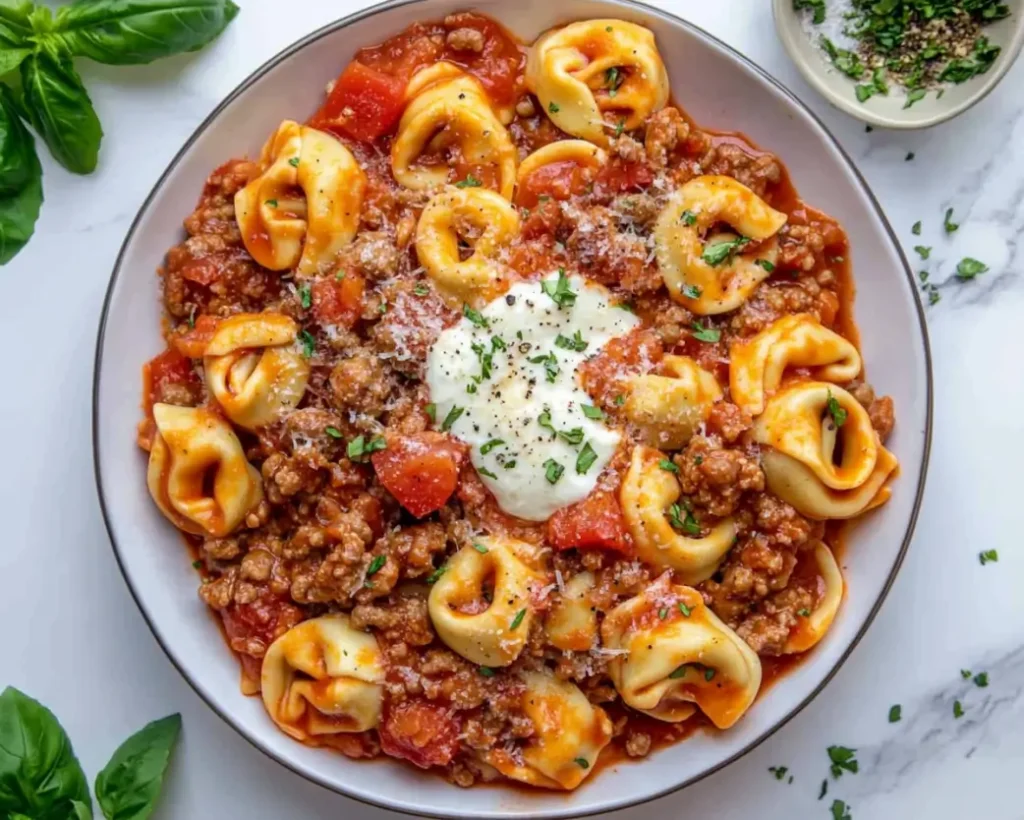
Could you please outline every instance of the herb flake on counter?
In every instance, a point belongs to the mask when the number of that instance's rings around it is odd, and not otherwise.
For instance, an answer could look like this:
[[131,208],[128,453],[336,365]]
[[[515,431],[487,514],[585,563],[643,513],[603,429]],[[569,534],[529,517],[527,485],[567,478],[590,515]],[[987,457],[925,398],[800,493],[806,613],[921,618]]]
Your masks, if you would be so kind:
[[833,820],[852,820],[852,816],[849,811],[849,807],[844,801],[836,799],[833,802],[830,809]]
[[828,788],[828,783],[827,779],[823,779],[821,785],[818,798],[816,798],[820,801],[826,796]]
[[827,750],[828,755],[831,762],[830,771],[834,779],[838,779],[842,775],[844,771],[855,774],[859,772],[859,764],[855,757],[856,749],[842,746],[830,746]]
[[920,235],[921,233],[922,224],[921,221],[916,221],[913,225],[911,229],[912,234],[916,236]]
[[784,779],[788,771],[788,767],[782,766],[773,766],[768,768],[768,771],[774,776],[776,780],[781,781]]
[[960,671],[961,677],[965,680],[969,679],[973,676],[971,670],[961,669]]
[[989,677],[987,672],[981,672],[973,677],[973,683],[980,688],[986,688],[989,684]]
[[896,723],[900,721],[902,716],[901,704],[896,704],[890,707],[888,715],[888,723]]
[[931,247],[925,246],[917,245],[913,247],[915,251],[919,256],[923,260],[928,260],[930,256],[931,251]]
[[953,706],[953,715],[955,719],[961,718],[965,713],[964,709],[960,700],[955,700]]
[[991,562],[998,562],[999,558],[997,549],[989,549],[979,553],[979,563],[983,566]]
[[959,223],[953,223],[951,219],[955,210],[951,207],[946,210],[944,217],[943,226],[946,234],[951,234],[958,230],[960,226]]
[[961,281],[970,281],[989,270],[988,266],[976,259],[969,257],[965,257],[957,264],[956,275],[957,279]]

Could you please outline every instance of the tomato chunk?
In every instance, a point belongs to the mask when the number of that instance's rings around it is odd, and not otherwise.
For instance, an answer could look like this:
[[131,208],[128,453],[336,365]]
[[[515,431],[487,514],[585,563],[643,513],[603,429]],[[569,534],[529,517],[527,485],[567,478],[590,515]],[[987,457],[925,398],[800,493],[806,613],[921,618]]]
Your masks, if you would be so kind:
[[195,318],[193,326],[184,332],[172,334],[168,340],[172,348],[182,355],[194,359],[202,358],[206,348],[213,336],[219,324],[219,318],[204,314]]
[[379,730],[381,749],[390,756],[405,759],[424,769],[446,765],[453,759],[459,748],[458,737],[461,729],[458,721],[448,713],[447,707],[422,700],[409,700],[388,709]]
[[154,403],[160,400],[164,386],[174,384],[198,386],[201,382],[193,370],[191,360],[173,348],[169,348],[148,362],[144,367],[143,374],[145,407],[148,413]]
[[[268,590],[264,590],[253,602],[245,604],[232,603],[220,613],[230,648],[238,653],[246,676],[252,681],[259,683],[263,654],[274,640],[303,619],[302,610],[284,599],[274,595]],[[254,654],[252,650],[257,650],[260,654]]]
[[313,314],[319,322],[329,324],[339,324],[349,327],[353,326],[362,312],[362,300],[364,289],[364,280],[356,274],[347,273],[340,280],[336,278],[321,279],[313,283],[311,290]]
[[518,205],[529,208],[535,207],[543,196],[559,200],[567,200],[571,195],[584,193],[589,182],[591,171],[575,162],[569,161],[560,161],[541,166],[527,176],[516,192],[516,201]]
[[313,127],[335,131],[351,138],[369,142],[391,131],[400,118],[404,105],[405,81],[355,61],[350,63],[340,75],[327,99],[309,122]]
[[557,549],[608,549],[627,554],[631,554],[631,546],[627,536],[626,525],[619,502],[613,492],[598,489],[594,491],[584,500],[557,511],[548,521],[547,532],[549,542]]
[[652,172],[646,165],[636,162],[628,162],[614,159],[602,168],[595,181],[595,188],[600,192],[616,193],[633,192],[650,185],[653,180]]
[[413,435],[388,437],[387,448],[372,455],[371,460],[380,482],[398,501],[407,510],[416,517],[422,517],[442,507],[456,489],[460,466],[464,452],[459,445],[443,434],[431,432]]

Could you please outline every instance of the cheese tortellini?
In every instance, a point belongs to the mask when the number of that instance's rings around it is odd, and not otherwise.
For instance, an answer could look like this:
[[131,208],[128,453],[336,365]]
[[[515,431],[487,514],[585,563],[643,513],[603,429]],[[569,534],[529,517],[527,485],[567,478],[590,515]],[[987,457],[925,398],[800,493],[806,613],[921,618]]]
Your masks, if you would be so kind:
[[[654,231],[657,259],[663,279],[672,298],[694,313],[701,315],[716,315],[737,309],[749,298],[760,283],[770,275],[778,256],[778,247],[774,237],[787,221],[787,215],[773,209],[743,184],[730,177],[707,175],[689,181],[671,195],[658,217]],[[740,237],[763,242],[756,254],[744,254]],[[722,232],[708,235],[720,221],[729,224],[737,233]],[[739,244],[724,245],[727,241]]]
[[220,416],[205,408],[181,407],[157,402],[152,409],[156,432],[150,452],[147,475],[148,488],[158,507],[175,526],[188,533],[220,537],[228,535],[240,525],[246,516],[264,498],[260,472],[247,461],[239,439],[229,424]]
[[603,709],[592,704],[578,687],[570,682],[557,679],[548,672],[524,671],[518,675],[525,685],[522,701],[523,713],[533,721],[534,733],[525,743],[518,757],[503,748],[495,748],[481,754],[482,759],[508,778],[543,788],[571,790],[577,788],[592,770],[602,749],[611,741],[613,724]]
[[[535,618],[531,594],[544,584],[545,575],[536,569],[537,559],[535,548],[524,542],[502,537],[481,537],[461,549],[449,560],[443,573],[433,586],[428,599],[428,611],[437,634],[449,648],[473,663],[488,667],[504,667],[512,663],[523,650]],[[484,598],[489,586],[490,599]]]
[[[885,483],[897,468],[897,460],[881,443],[866,411],[850,393],[835,385],[818,382],[803,382],[785,388],[768,401],[763,414],[756,420],[752,431],[754,439],[763,446],[762,465],[769,490],[790,504],[805,516],[815,519],[848,519],[885,503],[892,493]],[[843,418],[841,426],[837,424],[834,415]]]
[[564,585],[564,589],[555,600],[544,622],[545,633],[551,645],[565,651],[588,651],[595,645],[598,632],[596,607],[592,604],[590,594],[595,584],[595,578],[592,572],[584,571],[575,575]]
[[823,589],[809,615],[800,617],[797,626],[791,633],[783,647],[783,652],[787,654],[805,652],[818,643],[829,629],[837,613],[843,598],[844,582],[840,569],[832,552],[826,544],[819,542],[814,548],[812,556],[815,566],[815,577],[820,577],[823,583]]
[[702,369],[692,358],[667,354],[663,361],[663,375],[647,374],[635,377],[631,380],[624,408],[627,417],[640,432],[642,440],[649,445],[670,450],[678,450],[685,446],[701,423],[705,421],[713,404],[722,399],[723,393],[714,375]]
[[564,132],[602,146],[608,145],[614,132],[640,128],[649,116],[664,107],[669,98],[669,79],[652,32],[641,26],[618,19],[598,19],[577,22],[544,34],[536,42],[529,53],[525,77],[528,88],[537,96],[550,119]]
[[[416,233],[416,250],[419,260],[443,296],[457,309],[465,302],[478,307],[509,289],[511,272],[498,258],[502,250],[508,247],[520,233],[520,217],[518,211],[496,192],[481,188],[458,188],[450,186],[435,195],[420,215]],[[460,258],[460,238],[472,245],[472,254],[464,260]]]
[[275,641],[268,650],[262,663],[261,684],[263,701],[268,714],[281,729],[298,740],[306,740],[312,736],[364,731],[376,727],[380,722],[385,674],[384,658],[373,635],[352,628],[347,615],[338,613],[323,616],[299,623]]
[[309,361],[294,346],[299,328],[294,320],[281,314],[263,313],[259,314],[237,314],[221,321],[205,350],[204,365],[208,389],[232,422],[244,428],[252,430],[276,421],[285,412],[297,406],[304,394],[310,371]]
[[782,317],[750,339],[734,343],[730,350],[730,384],[731,400],[754,417],[763,413],[767,397],[778,391],[787,368],[813,368],[813,376],[816,380],[843,383],[851,381],[860,373],[862,365],[861,356],[853,344],[838,334],[824,327],[811,314],[799,314]]
[[731,727],[753,703],[761,684],[762,672],[758,655],[704,604],[701,594],[691,587],[674,585],[658,581],[641,594],[622,603],[607,615],[602,625],[602,641],[607,648],[625,650],[627,654],[614,656],[608,668],[612,681],[626,704],[655,718],[668,722],[679,722],[692,716],[695,704],[720,730]]
[[[295,268],[299,275],[310,276],[332,265],[340,249],[354,240],[359,224],[361,206],[367,183],[365,174],[350,151],[332,135],[291,121],[284,121],[262,149],[259,175],[235,195],[236,218],[246,249],[259,264],[271,270],[281,271]],[[305,197],[295,196],[296,189],[301,189]]]
[[448,181],[449,167],[446,163],[425,164],[418,161],[425,152],[436,153],[455,152],[462,167],[487,168],[497,181],[497,190],[507,201],[512,198],[516,177],[517,154],[507,130],[495,113],[483,86],[474,78],[449,63],[439,63],[418,72],[411,80],[406,92],[407,104],[391,149],[391,163],[393,176],[404,187],[415,190],[426,190],[444,185]]
[[[656,449],[638,445],[633,451],[630,467],[621,485],[620,494],[621,507],[639,559],[654,566],[672,569],[677,577],[685,583],[696,584],[712,576],[737,537],[737,527],[733,517],[724,518],[702,536],[700,526],[693,522],[694,531],[689,534],[675,530],[667,515],[680,497],[681,490],[675,475],[659,466],[667,457]],[[685,510],[677,509],[679,517],[686,515]]]

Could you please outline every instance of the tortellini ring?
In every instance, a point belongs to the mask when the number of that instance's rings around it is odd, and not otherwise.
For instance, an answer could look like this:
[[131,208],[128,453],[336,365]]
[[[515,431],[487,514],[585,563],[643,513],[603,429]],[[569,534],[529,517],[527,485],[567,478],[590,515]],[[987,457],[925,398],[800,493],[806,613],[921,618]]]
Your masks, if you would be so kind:
[[812,555],[816,570],[816,576],[821,578],[825,589],[808,616],[799,616],[797,627],[791,632],[782,650],[785,654],[799,653],[809,650],[823,638],[833,622],[842,601],[844,590],[844,580],[837,562],[832,552],[826,544],[819,542],[815,547]]
[[[802,382],[783,389],[768,401],[764,412],[755,422],[752,432],[755,441],[765,446],[762,456],[762,465],[769,490],[804,515],[814,519],[848,519],[885,503],[892,493],[886,482],[898,467],[896,459],[881,443],[867,412],[851,394],[836,385],[817,382]],[[846,415],[841,428],[833,418],[833,411]]]
[[[420,262],[450,305],[458,310],[464,302],[476,306],[486,303],[509,289],[511,272],[499,260],[499,255],[519,234],[521,222],[518,211],[496,192],[481,188],[464,188],[448,187],[434,196],[423,210],[416,229],[416,251]],[[472,254],[465,260],[460,259],[460,240],[471,232]]]
[[564,651],[588,651],[595,645],[598,632],[597,615],[596,608],[591,602],[590,594],[595,584],[595,577],[590,571],[581,571],[564,584],[564,589],[555,600],[545,619],[544,630],[549,643],[553,646]]
[[247,461],[239,439],[229,424],[220,416],[205,408],[181,407],[157,402],[152,409],[156,432],[150,452],[147,474],[148,489],[159,509],[176,527],[191,534],[224,537],[236,529],[248,514],[264,498],[260,472]]
[[754,417],[763,413],[767,397],[778,391],[787,368],[814,368],[813,377],[820,381],[846,383],[857,377],[861,371],[862,359],[855,346],[845,338],[823,326],[810,314],[784,316],[750,339],[734,343],[730,350],[730,384],[731,400]]
[[559,680],[548,672],[524,671],[518,674],[525,685],[522,701],[522,710],[533,722],[535,733],[524,743],[519,760],[504,748],[497,747],[481,754],[481,758],[508,778],[542,788],[573,790],[591,773],[602,750],[612,739],[612,723],[604,710],[592,704],[580,689],[571,682]]
[[534,43],[527,61],[525,78],[527,86],[538,98],[546,114],[563,132],[602,146],[609,145],[613,133],[640,128],[650,115],[664,107],[669,97],[668,75],[651,31],[641,26],[618,19],[597,19],[577,22],[544,34]]
[[691,357],[666,355],[662,365],[665,375],[647,374],[635,377],[630,381],[629,390],[623,407],[627,417],[640,432],[642,440],[649,445],[669,450],[682,449],[706,418],[713,404],[723,398],[723,393],[714,375],[703,369]]
[[639,444],[634,448],[630,466],[620,488],[620,503],[639,559],[654,566],[672,569],[677,578],[688,584],[697,584],[713,575],[736,539],[738,527],[732,516],[720,520],[705,536],[687,535],[674,529],[667,516],[671,506],[676,503],[681,493],[679,483],[672,472],[662,469],[658,464],[667,458],[662,452]]
[[[530,176],[544,168],[553,166],[571,164],[594,174],[607,164],[608,160],[607,152],[585,140],[570,139],[552,142],[531,153],[520,163],[517,175],[517,185],[522,188]],[[567,191],[566,195],[572,192]]]
[[353,628],[347,615],[338,613],[323,616],[299,623],[273,642],[264,657],[261,674],[262,698],[268,714],[283,731],[301,741],[315,736],[364,731],[376,727],[380,722],[385,674],[384,658],[373,635]]
[[[443,573],[433,585],[428,600],[428,611],[436,633],[449,648],[471,662],[485,667],[504,667],[512,663],[524,649],[535,616],[530,593],[543,584],[544,577],[535,567],[535,550],[531,545],[510,538],[480,537],[470,546],[463,547],[449,560]],[[489,602],[484,595],[489,583],[491,590]]]
[[237,314],[221,321],[204,352],[204,369],[209,390],[232,422],[251,431],[276,421],[282,414],[298,405],[304,394],[310,371],[308,360],[293,346],[300,328],[294,320],[281,314],[264,313],[260,314]]
[[[672,298],[698,315],[716,315],[737,309],[749,298],[760,283],[769,276],[777,260],[778,248],[774,237],[787,221],[787,216],[769,206],[751,190],[731,177],[707,175],[689,181],[671,195],[658,217],[654,230],[656,255],[662,276]],[[735,234],[713,233],[706,244],[701,238],[721,222],[727,223],[742,237],[764,243],[755,255],[744,253],[741,245],[712,264],[705,257],[706,250],[721,242],[737,239]]]
[[679,722],[692,716],[695,704],[720,729],[728,729],[747,711],[759,691],[762,675],[760,660],[750,647],[706,606],[700,593],[691,587],[656,583],[645,592],[624,602],[608,613],[602,625],[602,641],[607,648],[625,650],[626,654],[614,656],[609,665],[609,675],[626,704],[662,721]]
[[456,148],[462,165],[493,168],[499,193],[507,200],[511,199],[515,186],[517,154],[507,130],[495,113],[484,89],[476,79],[456,68],[435,66],[421,71],[414,76],[407,94],[408,103],[399,123],[391,151],[391,164],[394,177],[404,187],[414,190],[427,190],[446,184],[450,170],[447,164],[417,164],[423,152],[438,152]]
[[[361,206],[367,183],[365,174],[350,151],[332,135],[291,121],[284,121],[262,149],[259,175],[235,195],[236,219],[246,248],[255,261],[267,269],[278,271],[295,269],[300,276],[310,276],[331,266],[341,248],[354,240],[359,224]],[[298,188],[305,196],[296,196]]]

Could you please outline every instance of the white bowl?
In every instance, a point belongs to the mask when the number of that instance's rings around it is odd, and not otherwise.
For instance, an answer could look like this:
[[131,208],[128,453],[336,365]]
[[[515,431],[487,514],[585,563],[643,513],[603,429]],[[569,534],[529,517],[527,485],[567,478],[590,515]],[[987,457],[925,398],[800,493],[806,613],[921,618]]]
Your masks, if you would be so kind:
[[464,790],[398,762],[363,763],[297,743],[278,730],[265,714],[261,700],[240,695],[238,662],[225,645],[217,625],[196,594],[197,579],[178,535],[160,514],[145,490],[145,458],[135,445],[142,363],[161,349],[157,270],[168,248],[181,240],[181,219],[191,211],[208,173],[228,158],[257,152],[264,137],[285,117],[304,119],[318,106],[324,88],[360,46],[379,42],[417,20],[436,19],[465,6],[465,0],[417,0],[387,4],[356,14],[312,34],[272,59],[235,90],[196,131],[157,183],[132,226],[114,269],[99,330],[93,408],[96,476],[105,519],[123,574],[154,634],[178,669],[211,707],[257,747],[301,775],[348,796],[392,809],[445,817],[569,817],[623,807],[659,796],[699,779],[744,754],[789,720],[821,690],[866,630],[892,582],[909,543],[921,499],[930,440],[932,387],[925,323],[910,270],[891,229],[862,177],[823,126],[793,95],[737,53],[696,28],[665,13],[622,0],[518,0],[477,0],[475,7],[499,19],[527,41],[554,24],[589,17],[623,17],[651,27],[667,62],[675,98],[700,124],[743,132],[784,159],[800,192],[811,203],[838,218],[849,233],[858,289],[857,314],[872,385],[895,399],[898,423],[889,444],[903,465],[892,500],[857,528],[844,557],[849,593],[833,628],[809,658],[768,691],[738,724],[727,732],[698,735],[636,763],[612,766],[569,795],[493,787]]
[[959,115],[987,96],[1005,75],[1024,47],[1024,0],[1008,0],[1011,15],[984,27],[983,34],[1003,49],[992,66],[985,74],[961,84],[949,85],[940,98],[933,92],[908,108],[904,107],[906,96],[893,89],[888,95],[877,95],[864,102],[857,101],[854,90],[855,82],[832,66],[814,39],[805,32],[802,20],[806,12],[793,10],[793,0],[773,0],[773,14],[778,35],[789,55],[809,84],[825,97],[828,102],[860,120],[881,127],[895,129],[919,129],[933,126]]

